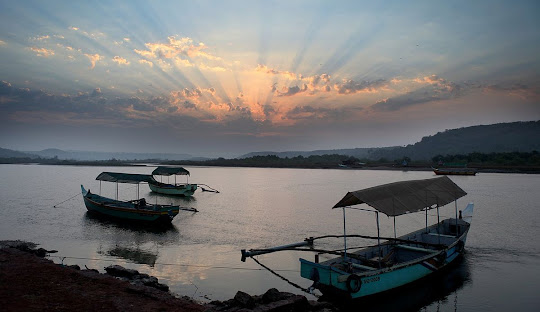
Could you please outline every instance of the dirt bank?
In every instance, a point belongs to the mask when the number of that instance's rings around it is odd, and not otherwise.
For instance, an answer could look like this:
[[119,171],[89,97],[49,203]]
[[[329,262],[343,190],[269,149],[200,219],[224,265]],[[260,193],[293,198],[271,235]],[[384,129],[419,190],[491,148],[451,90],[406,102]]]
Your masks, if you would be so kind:
[[8,248],[17,242],[0,242],[0,305],[3,311],[204,311],[205,307],[192,301],[188,298],[177,298],[167,292],[144,286],[137,286],[105,274],[101,274],[92,270],[79,270],[75,268],[58,265],[37,255],[43,256],[44,250],[36,250],[29,248]]

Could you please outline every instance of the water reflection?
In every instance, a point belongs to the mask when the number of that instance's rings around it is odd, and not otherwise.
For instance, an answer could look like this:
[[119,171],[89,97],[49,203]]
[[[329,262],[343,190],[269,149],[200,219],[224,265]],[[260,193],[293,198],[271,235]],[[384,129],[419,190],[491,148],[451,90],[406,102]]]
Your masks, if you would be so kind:
[[145,233],[153,233],[157,234],[166,233],[178,233],[177,229],[172,223],[158,224],[135,222],[124,221],[120,219],[114,219],[99,215],[100,214],[94,214],[87,211],[84,217],[84,226],[99,228],[116,228],[120,230]]
[[134,248],[130,247],[118,246],[118,245],[113,248],[107,251],[106,250],[106,255],[115,257],[119,257],[132,262],[139,264],[145,264],[154,267],[159,254],[143,250],[138,246]]
[[360,310],[371,311],[423,311],[431,306],[438,311],[443,307],[445,311],[450,310],[457,311],[458,299],[458,291],[471,281],[470,267],[465,256],[459,259],[449,267],[433,276],[431,276],[404,287],[365,299],[349,300],[345,304],[335,303],[340,306],[340,310],[349,311],[356,311]]

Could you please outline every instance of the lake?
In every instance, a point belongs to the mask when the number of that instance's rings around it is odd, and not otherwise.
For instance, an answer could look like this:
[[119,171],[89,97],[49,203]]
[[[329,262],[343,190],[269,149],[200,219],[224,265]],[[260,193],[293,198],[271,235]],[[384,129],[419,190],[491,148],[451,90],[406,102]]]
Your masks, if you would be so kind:
[[[283,291],[303,293],[259,266],[251,259],[241,263],[241,249],[268,247],[303,241],[306,237],[343,233],[342,210],[331,209],[347,192],[391,182],[436,177],[432,172],[406,171],[188,167],[191,174],[189,183],[204,183],[221,192],[216,193],[197,191],[192,199],[155,196],[146,185],[140,185],[140,196],[146,198],[148,202],[173,203],[196,208],[199,212],[181,212],[167,229],[159,230],[121,224],[89,215],[80,194],[80,184],[95,193],[100,193],[100,183],[94,178],[103,171],[138,173],[149,173],[156,167],[102,167],[23,165],[0,165],[0,240],[20,239],[34,242],[46,249],[59,250],[49,258],[57,263],[75,264],[104,272],[104,267],[117,264],[158,277],[160,282],[169,285],[171,292],[203,301],[231,299],[239,289],[256,296],[273,287]],[[462,209],[471,201],[475,203],[475,213],[467,241],[465,257],[445,274],[408,288],[378,307],[378,310],[443,311],[537,311],[540,303],[540,175],[480,173],[476,176],[449,177],[469,194],[458,200],[458,209]],[[299,277],[299,257],[313,260],[313,254],[287,251],[256,257],[259,261],[300,286],[308,287],[312,282]],[[347,234],[377,235],[374,214],[352,210],[347,215]],[[396,217],[397,236],[424,226],[426,217],[422,213]],[[119,191],[120,199],[135,199],[137,192],[136,186],[120,184]],[[381,236],[393,236],[393,219],[382,216],[381,221]],[[115,198],[115,183],[102,182],[101,195]],[[319,248],[341,248],[342,240],[317,243]],[[454,204],[440,209],[441,218],[454,216]],[[362,240],[351,240],[350,245],[373,244]],[[437,218],[434,210],[429,216],[429,223],[435,223]]]

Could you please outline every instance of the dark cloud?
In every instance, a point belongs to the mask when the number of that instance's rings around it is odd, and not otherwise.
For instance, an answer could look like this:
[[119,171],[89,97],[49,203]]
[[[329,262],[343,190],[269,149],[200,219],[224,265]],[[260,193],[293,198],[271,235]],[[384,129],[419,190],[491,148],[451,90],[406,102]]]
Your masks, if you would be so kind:
[[303,92],[307,90],[307,86],[308,85],[304,84],[301,89],[299,86],[296,86],[290,87],[286,89],[287,91],[282,93],[278,91],[278,96],[292,96],[299,93]]
[[404,108],[429,102],[445,100],[462,96],[470,89],[470,86],[453,84],[455,83],[443,82],[445,83],[435,83],[405,94],[375,103],[370,107],[376,111],[396,111]]
[[378,89],[387,85],[388,81],[384,79],[380,79],[372,81],[363,81],[359,82],[349,79],[345,80],[341,83],[336,84],[337,89],[339,94],[351,94],[364,91],[371,92],[377,91]]

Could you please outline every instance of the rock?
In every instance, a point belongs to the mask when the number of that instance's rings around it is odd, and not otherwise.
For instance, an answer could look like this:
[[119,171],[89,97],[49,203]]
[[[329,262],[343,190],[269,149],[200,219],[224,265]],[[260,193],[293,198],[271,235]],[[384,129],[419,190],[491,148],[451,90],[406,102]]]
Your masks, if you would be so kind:
[[137,270],[127,269],[121,266],[117,265],[112,265],[108,267],[105,267],[105,271],[110,275],[117,277],[126,277],[130,279],[131,279],[135,276],[140,274]]
[[33,252],[37,255],[37,256],[42,258],[46,256],[48,252],[46,249],[42,248],[38,248],[38,249]]
[[257,306],[252,311],[261,312],[268,312],[291,311],[311,311],[311,307],[306,297],[301,295],[293,295],[288,298],[280,300]]
[[81,270],[80,269],[79,265],[68,265],[67,267],[77,270]]
[[250,308],[250,309],[255,307],[255,301],[253,298],[253,297],[246,293],[241,291],[238,291],[235,296],[234,299],[240,306],[246,308]]

